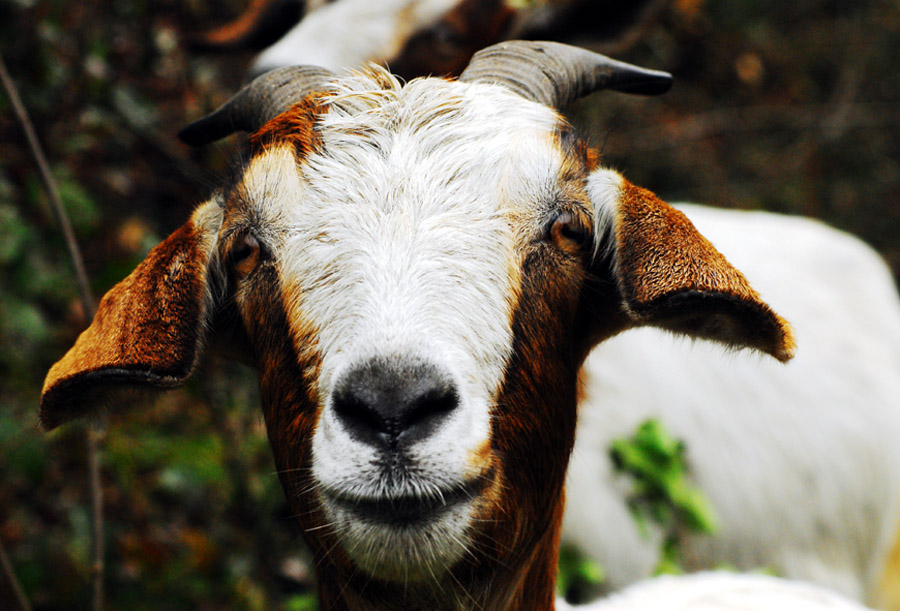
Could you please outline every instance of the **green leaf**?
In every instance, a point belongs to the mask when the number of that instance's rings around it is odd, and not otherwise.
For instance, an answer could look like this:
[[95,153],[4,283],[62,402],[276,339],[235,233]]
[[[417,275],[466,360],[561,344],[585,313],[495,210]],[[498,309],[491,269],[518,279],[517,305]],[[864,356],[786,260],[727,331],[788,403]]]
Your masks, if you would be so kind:
[[60,179],[58,185],[60,197],[69,216],[73,227],[76,232],[83,235],[96,227],[100,218],[99,208],[94,200],[82,186],[73,179]]
[[681,566],[681,557],[680,550],[677,544],[674,540],[667,540],[663,545],[660,561],[654,571],[654,575],[678,575],[684,572]]
[[14,207],[8,204],[0,203],[0,264],[7,264],[20,257],[30,239],[30,229]]
[[557,590],[563,596],[574,595],[575,598],[580,598],[579,593],[595,592],[606,579],[606,574],[602,567],[587,557],[576,548],[568,545],[562,545],[559,551]]
[[[41,310],[33,304],[10,296],[0,302],[0,334],[7,346],[18,346],[18,352],[25,348],[32,348],[37,344],[47,341],[51,335],[51,328]],[[17,356],[24,358],[25,354]]]
[[309,593],[310,594],[295,595],[288,598],[283,607],[284,611],[318,611],[319,608],[317,598],[315,594]]

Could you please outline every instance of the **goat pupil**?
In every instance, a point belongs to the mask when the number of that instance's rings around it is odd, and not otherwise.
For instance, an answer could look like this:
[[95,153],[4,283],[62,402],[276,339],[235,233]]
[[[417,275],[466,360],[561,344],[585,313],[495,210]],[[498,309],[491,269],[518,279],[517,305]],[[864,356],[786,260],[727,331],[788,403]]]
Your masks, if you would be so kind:
[[240,262],[250,257],[259,250],[260,246],[259,243],[255,237],[251,235],[247,235],[243,239],[239,247],[235,249],[232,256],[234,262]]
[[558,240],[562,239],[582,245],[587,237],[587,233],[585,229],[572,213],[568,212],[559,212],[554,217],[550,225],[550,235]]
[[581,243],[585,237],[585,231],[573,221],[562,223],[561,230],[561,235],[566,238]]

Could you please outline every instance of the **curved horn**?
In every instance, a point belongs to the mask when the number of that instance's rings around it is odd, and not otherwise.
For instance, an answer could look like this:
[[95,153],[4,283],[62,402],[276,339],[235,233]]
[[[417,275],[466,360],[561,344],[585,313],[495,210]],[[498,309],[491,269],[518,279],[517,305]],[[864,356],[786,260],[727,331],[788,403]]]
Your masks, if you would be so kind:
[[238,131],[254,132],[265,123],[303,99],[309,92],[325,88],[333,73],[325,69],[311,66],[293,66],[278,69],[261,75],[245,86],[223,105],[212,113],[188,125],[178,132],[178,136],[182,141],[192,146],[199,146],[213,142]]
[[460,77],[460,81],[500,84],[529,99],[560,110],[578,98],[601,89],[611,89],[622,92],[645,95],[657,95],[665,92],[671,87],[672,77],[668,73],[641,68],[577,47],[552,42],[536,41],[507,41],[490,46],[476,53]]

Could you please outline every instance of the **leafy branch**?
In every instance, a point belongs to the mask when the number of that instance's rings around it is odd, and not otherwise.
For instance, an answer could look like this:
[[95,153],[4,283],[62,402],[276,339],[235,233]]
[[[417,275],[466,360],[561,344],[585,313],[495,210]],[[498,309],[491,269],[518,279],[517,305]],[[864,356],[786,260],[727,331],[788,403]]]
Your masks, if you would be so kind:
[[640,425],[632,437],[614,440],[610,452],[616,470],[632,477],[632,490],[628,500],[629,507],[640,528],[647,533],[651,523],[661,526],[664,532],[661,561],[656,570],[657,574],[681,572],[680,540],[685,532],[711,534],[716,530],[715,518],[708,502],[699,490],[688,483],[684,444],[675,438],[656,420],[648,420]]

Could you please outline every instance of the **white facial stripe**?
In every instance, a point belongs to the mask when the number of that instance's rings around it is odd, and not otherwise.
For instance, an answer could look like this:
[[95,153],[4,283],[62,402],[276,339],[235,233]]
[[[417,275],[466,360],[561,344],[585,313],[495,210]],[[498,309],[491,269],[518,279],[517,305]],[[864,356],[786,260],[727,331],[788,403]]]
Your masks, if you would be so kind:
[[587,181],[587,192],[593,207],[594,235],[598,238],[595,242],[595,256],[607,256],[615,252],[616,241],[612,239],[605,240],[603,247],[605,252],[599,252],[601,245],[601,237],[616,226],[624,179],[619,173],[609,169],[599,168],[590,174]]
[[[309,155],[301,169],[302,177],[277,182],[288,186],[275,208],[283,216],[289,238],[284,257],[283,277],[292,294],[300,295],[302,315],[317,327],[323,356],[322,399],[330,392],[331,375],[367,356],[392,350],[458,363],[452,372],[466,391],[486,402],[499,388],[511,345],[510,319],[516,296],[518,265],[513,228],[523,223],[522,215],[538,207],[534,200],[551,196],[561,159],[549,135],[559,120],[553,112],[498,88],[430,80],[411,81],[403,90],[358,95],[352,89],[373,86],[372,80],[355,76],[321,120],[322,152]],[[269,175],[288,173],[292,157],[284,153],[280,163],[265,162]]]
[[[210,269],[219,264],[216,248],[217,235],[223,220],[223,209],[220,202],[214,197],[196,208],[192,214],[191,221],[201,240],[198,248],[210,259]],[[215,289],[224,290],[223,283],[209,281],[205,283],[204,311],[203,324],[210,324],[208,318],[213,310],[213,304],[222,302],[224,294],[214,294]]]

